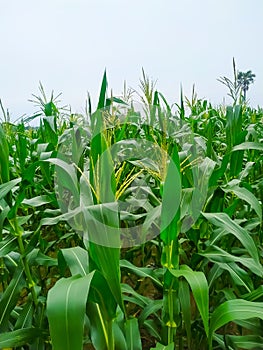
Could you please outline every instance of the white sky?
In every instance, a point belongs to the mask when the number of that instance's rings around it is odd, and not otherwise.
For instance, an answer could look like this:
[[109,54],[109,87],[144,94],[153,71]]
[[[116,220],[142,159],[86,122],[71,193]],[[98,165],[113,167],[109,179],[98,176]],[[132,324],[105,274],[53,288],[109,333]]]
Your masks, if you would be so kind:
[[120,94],[126,79],[127,85],[137,89],[142,66],[150,77],[158,80],[157,87],[167,98],[170,103],[178,102],[181,82],[186,96],[190,97],[193,83],[195,83],[199,98],[205,97],[215,104],[221,103],[227,94],[227,89],[217,81],[218,77],[225,75],[232,78],[232,58],[235,57],[237,68],[242,71],[251,69],[256,75],[256,81],[247,94],[252,106],[263,105],[263,0],[105,0],[0,0],[0,34],[1,38],[0,61],[0,97],[14,119],[25,113],[29,114],[36,110],[32,103],[28,102],[32,93],[38,94],[38,81],[42,82],[48,95],[52,89],[57,93],[62,92],[62,103],[71,105],[74,112],[83,112],[87,90],[91,93],[94,107],[97,102],[97,98],[104,69],[106,67],[110,86],[116,96]]

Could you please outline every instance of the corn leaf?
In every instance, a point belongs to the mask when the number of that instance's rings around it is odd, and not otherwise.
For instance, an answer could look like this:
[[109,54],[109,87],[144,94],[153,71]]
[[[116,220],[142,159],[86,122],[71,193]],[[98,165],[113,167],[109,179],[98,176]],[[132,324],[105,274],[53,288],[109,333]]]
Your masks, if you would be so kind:
[[73,247],[71,248],[61,249],[59,253],[63,255],[65,261],[69,268],[72,275],[72,276],[80,274],[82,276],[83,276],[87,275],[89,271],[89,267],[88,252],[84,249],[80,247]]
[[42,337],[46,335],[46,331],[43,330],[38,328],[25,328],[21,329],[15,330],[11,332],[7,332],[0,334],[0,347],[1,349],[10,348],[14,348],[18,347],[32,343],[35,339],[36,338]]
[[170,343],[169,345],[164,345],[160,343],[157,343],[155,348],[151,348],[150,350],[174,350],[174,343]]
[[221,327],[225,325],[229,322],[237,320],[244,320],[257,317],[263,320],[263,303],[257,302],[252,302],[241,299],[237,299],[235,300],[230,300],[225,302],[215,309],[211,316],[210,326],[209,333],[209,345],[211,350],[212,350],[212,341],[214,332]]
[[132,318],[132,319],[127,320],[125,324],[125,333],[126,337],[127,347],[129,350],[142,350],[142,347],[140,334],[139,330],[138,321],[136,318]]
[[86,309],[86,304],[90,286],[94,273],[91,273],[81,278],[79,275],[68,278],[67,279],[63,278],[58,281],[53,288],[49,291],[47,301],[47,314],[50,327],[50,331],[53,348],[55,350],[82,350],[83,344],[82,346],[84,326],[84,317]]
[[23,271],[21,266],[18,266],[16,269],[12,279],[8,286],[4,292],[1,297],[0,304],[0,331],[6,331],[8,328],[8,321],[11,313],[15,307],[20,296],[21,289],[26,285],[25,280],[23,277]]
[[0,199],[4,198],[17,184],[21,182],[21,178],[18,178],[14,179],[10,181],[4,183],[0,185]]
[[209,325],[208,327],[209,315],[209,301],[208,284],[205,275],[201,272],[192,270],[187,266],[182,265],[180,270],[176,270],[172,269],[169,270],[172,275],[178,278],[183,276],[187,281],[190,286],[193,293],[194,298],[199,311],[202,318],[206,334],[208,335]]
[[203,213],[202,215],[210,222],[216,226],[219,227],[227,233],[230,233],[234,235],[243,245],[247,250],[247,251],[254,260],[259,263],[259,258],[257,248],[253,240],[248,231],[243,228],[230,218],[227,214],[223,213]]

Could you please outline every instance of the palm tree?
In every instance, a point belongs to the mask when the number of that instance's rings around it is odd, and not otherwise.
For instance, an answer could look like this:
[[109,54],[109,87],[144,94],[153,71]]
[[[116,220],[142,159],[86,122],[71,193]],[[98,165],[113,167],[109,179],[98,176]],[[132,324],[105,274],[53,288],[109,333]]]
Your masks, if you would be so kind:
[[246,101],[246,94],[249,88],[249,85],[253,83],[254,83],[255,73],[254,75],[250,69],[249,71],[245,72],[238,72],[237,79],[238,84],[241,88],[243,95],[243,101]]

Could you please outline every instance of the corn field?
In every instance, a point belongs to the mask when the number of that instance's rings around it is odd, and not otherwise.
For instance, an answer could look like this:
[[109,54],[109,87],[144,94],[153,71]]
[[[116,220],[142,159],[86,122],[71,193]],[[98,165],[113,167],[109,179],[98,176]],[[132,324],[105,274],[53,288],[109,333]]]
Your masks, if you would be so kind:
[[[12,124],[4,108],[0,129],[0,349],[46,350],[142,350],[147,349],[166,350],[263,349],[263,241],[262,218],[263,184],[263,108],[250,108],[246,101],[236,101],[230,106],[214,106],[205,99],[199,99],[194,90],[191,98],[184,98],[182,92],[180,101],[171,106],[144,73],[138,94],[125,88],[122,96],[108,96],[106,72],[101,84],[98,102],[94,107],[88,95],[85,113],[75,114],[63,107],[53,93],[49,99],[40,84],[40,96],[33,95],[39,111]],[[32,125],[33,119],[39,120],[39,126]]]

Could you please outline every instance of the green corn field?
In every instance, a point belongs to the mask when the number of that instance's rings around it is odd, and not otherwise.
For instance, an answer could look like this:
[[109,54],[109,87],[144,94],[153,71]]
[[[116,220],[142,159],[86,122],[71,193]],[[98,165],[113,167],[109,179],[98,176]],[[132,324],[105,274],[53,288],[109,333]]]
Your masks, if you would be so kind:
[[263,349],[263,240],[262,217],[263,189],[263,108],[251,108],[241,92],[232,87],[233,104],[214,106],[205,99],[199,99],[195,90],[190,98],[185,98],[182,90],[180,101],[171,106],[143,71],[138,94],[125,88],[122,96],[109,95],[106,71],[102,80],[98,101],[94,105],[88,95],[85,113],[77,114],[62,106],[53,93],[48,98],[40,84],[40,94],[32,97],[37,106],[35,114],[12,123],[1,103],[3,115],[0,126],[0,349],[46,350],[142,350],[146,349],[167,350]]

